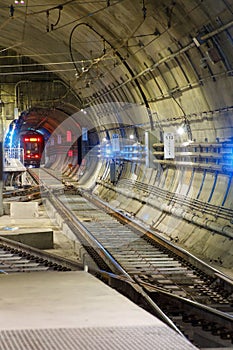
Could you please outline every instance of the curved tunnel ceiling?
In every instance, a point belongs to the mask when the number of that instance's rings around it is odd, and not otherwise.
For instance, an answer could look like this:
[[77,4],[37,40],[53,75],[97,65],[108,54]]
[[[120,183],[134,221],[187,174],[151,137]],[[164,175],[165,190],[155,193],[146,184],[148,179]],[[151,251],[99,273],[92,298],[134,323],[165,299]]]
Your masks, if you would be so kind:
[[[43,107],[49,109],[57,108],[70,115],[81,108],[109,102],[121,101],[144,105],[152,112],[142,116],[141,122],[148,123],[152,129],[158,126],[164,130],[172,125],[188,123],[190,132],[189,137],[198,140],[222,138],[227,139],[232,137],[232,108],[233,104],[232,73],[233,60],[232,39],[232,28],[233,0],[175,0],[89,0],[51,1],[46,4],[33,0],[28,0],[23,4],[13,4],[0,1],[1,11],[1,64],[0,71],[2,84],[28,81],[30,86],[24,92],[34,90],[30,87],[33,82],[54,83],[47,95],[54,89],[55,93],[50,96]],[[58,121],[52,111],[46,121],[42,121],[47,128],[52,130]],[[36,101],[32,98],[26,105],[31,108],[41,107],[40,100]],[[62,93],[56,93],[59,89],[56,80],[66,88]],[[4,100],[4,85],[1,92]],[[35,123],[32,115],[30,122]],[[14,100],[18,105],[17,95]],[[70,98],[70,92],[75,99]]]
[[40,131],[41,130],[44,134],[43,130],[47,131],[48,135],[52,134],[53,132],[59,125],[67,116],[64,112],[54,109],[53,110],[49,109],[29,109],[31,110],[27,113],[22,113],[21,116],[21,125],[20,130],[22,133],[27,132],[28,129]]

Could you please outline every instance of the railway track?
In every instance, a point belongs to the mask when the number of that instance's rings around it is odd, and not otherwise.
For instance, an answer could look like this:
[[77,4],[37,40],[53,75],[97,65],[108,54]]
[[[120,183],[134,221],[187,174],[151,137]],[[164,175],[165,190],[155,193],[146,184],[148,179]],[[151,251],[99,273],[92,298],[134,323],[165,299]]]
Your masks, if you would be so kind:
[[18,242],[13,241],[3,237],[0,237],[0,274],[23,273],[47,271],[69,271],[82,270],[82,266],[75,262],[69,261],[68,259],[62,258],[46,252],[28,246]]
[[39,199],[41,194],[40,191],[40,187],[37,185],[32,186],[34,185],[30,186],[31,187],[17,189],[13,191],[8,191],[3,193],[3,198],[8,200],[9,201],[13,202],[14,201],[29,201],[35,199]]
[[[203,348],[218,347],[231,347],[233,342],[233,281],[218,271],[212,268],[198,259],[152,232],[139,226],[125,217],[121,213],[117,213],[87,193],[78,193],[74,191],[66,191],[55,196],[51,193],[47,196],[66,221],[100,269],[124,278],[135,285],[140,286],[142,292],[146,292],[152,302],[156,304],[162,312],[156,315],[162,318],[163,313],[171,319],[175,325],[179,329],[195,344]],[[127,295],[127,288],[123,287],[123,292]],[[48,180],[49,176],[47,173],[43,178]],[[146,302],[146,307],[150,311],[150,305]],[[48,181],[54,183],[52,179]],[[154,309],[151,313],[156,313]]]

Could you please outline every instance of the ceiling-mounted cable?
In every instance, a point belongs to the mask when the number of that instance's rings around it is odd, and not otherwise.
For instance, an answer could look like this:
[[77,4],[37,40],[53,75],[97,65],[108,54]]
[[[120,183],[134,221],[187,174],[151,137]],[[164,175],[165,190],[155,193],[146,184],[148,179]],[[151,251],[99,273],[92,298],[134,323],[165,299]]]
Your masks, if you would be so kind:
[[[125,1],[126,0],[115,0],[115,2],[113,3],[109,3],[109,6],[104,5],[104,7],[102,7],[99,9],[90,13],[88,13],[83,16],[79,18],[76,18],[70,22],[64,23],[66,24],[61,25],[54,30],[58,30],[71,25],[77,23],[77,22],[85,19],[91,16],[98,15],[96,14],[103,12],[101,11],[105,11],[108,7],[114,7]],[[74,1],[76,0],[72,0]]]
[[[79,77],[80,75],[78,69],[73,56],[72,47],[72,37],[74,32],[77,28],[81,26],[85,26],[87,27],[95,33],[109,45],[115,54],[117,56],[128,71],[132,78],[133,76],[134,78],[134,73],[131,67],[130,66],[122,56],[118,50],[112,46],[112,44],[101,34],[90,25],[91,24],[85,23],[80,23],[76,25],[75,25],[72,30],[69,39],[69,45],[70,55],[77,73]],[[137,78],[134,79],[134,80],[137,87],[141,95],[143,103],[146,107],[148,112],[148,116],[150,123],[151,131],[152,129],[153,131],[154,127],[152,116],[150,111],[148,102],[145,94]],[[98,59],[95,63],[99,63],[102,59]]]
[[23,71],[18,71],[4,72],[0,72],[0,76],[23,75],[41,74],[48,74],[53,73],[68,72],[75,71],[74,67],[69,69],[57,69],[45,70]]
[[[52,66],[61,65],[69,65],[75,63],[72,61],[61,61],[59,62],[49,62],[41,64],[42,63],[33,63],[15,64],[7,64],[1,65],[1,69],[6,68],[10,68],[25,67],[23,68],[30,67]],[[86,60],[78,60],[74,62],[77,63],[84,65],[85,63],[87,66],[88,62],[90,65],[96,59],[88,59]],[[111,57],[110,58],[106,58],[103,60],[112,60],[113,58]],[[19,58],[19,55],[15,56],[13,57]],[[21,55],[21,57],[25,57],[23,56]]]

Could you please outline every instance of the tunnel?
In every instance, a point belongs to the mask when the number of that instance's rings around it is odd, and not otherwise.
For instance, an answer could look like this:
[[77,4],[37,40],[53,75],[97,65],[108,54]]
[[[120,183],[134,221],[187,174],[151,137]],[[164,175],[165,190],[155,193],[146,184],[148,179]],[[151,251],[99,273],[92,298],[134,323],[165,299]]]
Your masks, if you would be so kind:
[[61,172],[69,166],[77,170],[79,185],[126,214],[206,261],[223,269],[231,267],[233,262],[233,222],[232,218],[233,188],[232,180],[233,166],[233,71],[232,28],[233,0],[160,0],[52,1],[46,4],[33,0],[11,4],[1,1],[0,101],[3,139],[9,124],[14,120],[19,120],[20,133],[30,130],[40,131],[46,138],[44,166]]

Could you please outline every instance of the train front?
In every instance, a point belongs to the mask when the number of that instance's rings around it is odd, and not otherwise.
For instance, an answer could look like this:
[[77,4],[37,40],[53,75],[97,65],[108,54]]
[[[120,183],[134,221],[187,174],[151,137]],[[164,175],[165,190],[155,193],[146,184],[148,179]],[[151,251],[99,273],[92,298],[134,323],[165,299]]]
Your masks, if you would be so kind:
[[23,135],[21,139],[22,146],[24,151],[24,165],[28,167],[30,166],[39,167],[42,157],[44,146],[44,138],[42,134],[37,133],[33,132],[35,133],[28,133]]

